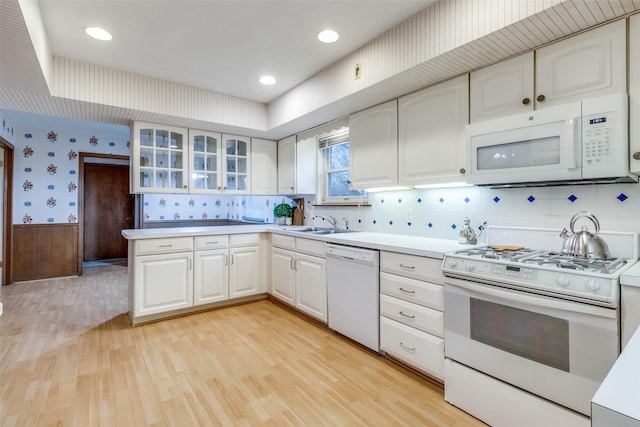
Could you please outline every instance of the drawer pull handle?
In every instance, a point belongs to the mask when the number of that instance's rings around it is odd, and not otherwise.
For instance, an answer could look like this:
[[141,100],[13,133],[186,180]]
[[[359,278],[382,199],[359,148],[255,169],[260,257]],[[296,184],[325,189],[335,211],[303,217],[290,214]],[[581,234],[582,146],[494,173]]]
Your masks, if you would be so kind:
[[414,270],[415,268],[415,266],[413,266],[405,265],[401,263],[400,266],[402,268]]
[[206,244],[218,244],[218,241],[207,241]]
[[164,248],[171,247],[174,245],[172,244],[162,244],[164,245],[159,245],[160,248]]
[[400,342],[400,347],[408,351],[415,352],[416,348],[414,347],[409,347],[403,344],[403,342]]
[[414,319],[415,317],[415,315],[408,315],[406,314],[402,311],[399,312],[400,315],[410,319]]
[[402,292],[410,294],[415,294],[415,290],[408,290],[401,287],[398,289]]

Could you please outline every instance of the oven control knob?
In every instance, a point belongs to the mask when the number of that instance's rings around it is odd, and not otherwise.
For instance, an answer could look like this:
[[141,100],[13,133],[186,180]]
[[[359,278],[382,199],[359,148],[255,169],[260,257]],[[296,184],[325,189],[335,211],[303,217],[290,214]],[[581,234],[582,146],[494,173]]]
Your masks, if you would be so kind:
[[559,276],[558,278],[557,276],[556,283],[557,285],[564,288],[565,287],[569,285],[569,279],[565,276]]
[[449,267],[454,268],[456,267],[458,263],[457,260],[453,259],[450,259],[449,262]]
[[472,262],[468,262],[465,267],[467,271],[470,271],[474,270],[475,266]]
[[589,279],[585,285],[585,286],[587,290],[594,292],[598,291],[600,289],[600,285],[593,279],[590,280]]

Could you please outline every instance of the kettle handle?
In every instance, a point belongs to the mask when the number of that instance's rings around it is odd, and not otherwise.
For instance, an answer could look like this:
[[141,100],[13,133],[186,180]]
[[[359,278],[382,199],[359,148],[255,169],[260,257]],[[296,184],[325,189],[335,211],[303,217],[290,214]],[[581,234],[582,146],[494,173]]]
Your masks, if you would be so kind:
[[575,234],[574,227],[577,220],[584,217],[590,220],[594,224],[595,228],[595,232],[596,234],[600,231],[600,226],[599,222],[595,216],[589,212],[585,211],[581,211],[574,215],[571,219],[570,224],[570,228],[571,232]]

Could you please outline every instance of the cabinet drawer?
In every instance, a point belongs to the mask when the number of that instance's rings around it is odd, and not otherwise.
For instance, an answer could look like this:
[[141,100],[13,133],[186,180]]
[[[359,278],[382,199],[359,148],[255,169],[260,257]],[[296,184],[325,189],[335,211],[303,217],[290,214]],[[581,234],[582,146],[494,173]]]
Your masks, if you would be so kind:
[[384,294],[437,310],[444,311],[444,290],[443,285],[435,284],[421,281],[383,272],[380,272],[380,292]]
[[260,233],[248,233],[246,234],[234,234],[230,235],[230,246],[233,247],[254,246],[258,246],[260,243]]
[[380,317],[380,333],[381,349],[390,355],[422,371],[431,375],[440,380],[443,380],[444,354],[444,341],[443,339],[415,329],[385,317]]
[[380,252],[380,270],[393,273],[420,280],[425,280],[439,284],[443,284],[443,278],[441,270],[442,264],[442,260],[438,259],[391,252]]
[[317,240],[308,239],[300,238],[296,238],[296,251],[299,252],[323,258],[326,258],[326,242]]
[[219,249],[223,249],[228,247],[229,243],[229,235],[211,235],[209,236],[196,236],[194,239],[194,246],[195,250]]
[[157,254],[193,251],[193,237],[181,237],[177,238],[145,239],[136,240],[135,245],[135,255],[137,256],[142,255]]
[[443,339],[444,327],[444,313],[440,311],[435,310],[411,303],[385,295],[380,295],[380,314],[384,316],[420,330],[437,336]]
[[272,246],[291,250],[295,250],[296,242],[296,238],[292,236],[285,235],[273,233],[271,235],[272,242]]

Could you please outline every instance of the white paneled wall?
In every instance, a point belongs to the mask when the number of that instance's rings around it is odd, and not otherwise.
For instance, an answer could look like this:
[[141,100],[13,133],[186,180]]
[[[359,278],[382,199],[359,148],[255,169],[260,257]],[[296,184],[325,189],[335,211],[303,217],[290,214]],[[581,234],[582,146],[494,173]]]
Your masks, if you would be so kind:
[[[640,9],[640,2],[631,0],[596,1],[592,0],[530,0],[526,1],[498,0],[487,1],[452,0],[439,2],[382,35],[306,81],[278,99],[269,104],[269,128],[275,127],[322,107],[367,89],[374,90],[379,103],[437,83],[458,75],[499,61],[596,25]],[[371,106],[367,102],[371,97],[362,97],[360,104],[352,104],[357,110]],[[362,78],[357,80],[353,77],[355,64],[360,64]],[[317,94],[311,98],[303,94]]]
[[266,130],[266,108],[264,104],[157,79],[120,71],[97,65],[89,64],[66,58],[54,57],[53,63],[54,75],[52,91],[53,96],[87,102],[108,105],[128,109],[145,111],[162,115],[172,116],[262,130]]

